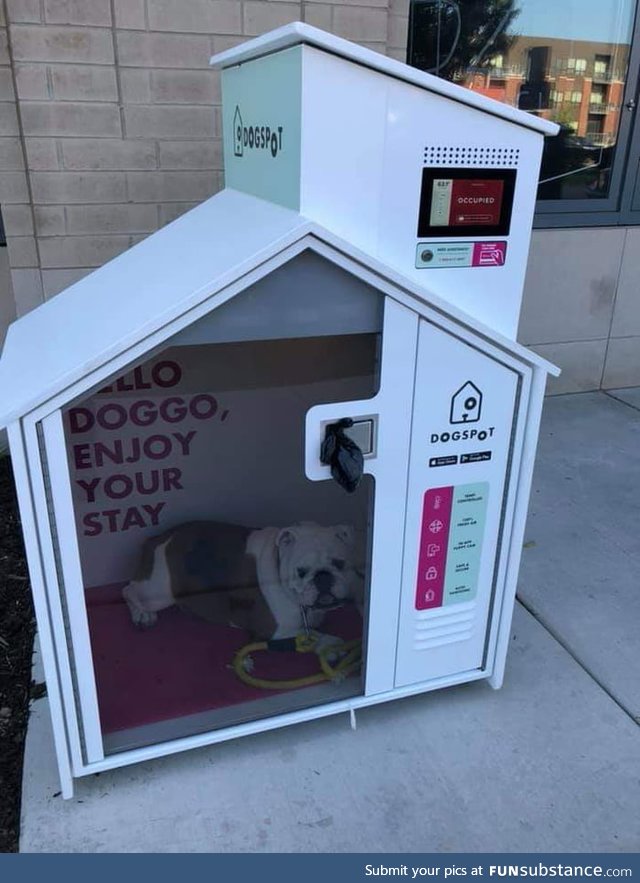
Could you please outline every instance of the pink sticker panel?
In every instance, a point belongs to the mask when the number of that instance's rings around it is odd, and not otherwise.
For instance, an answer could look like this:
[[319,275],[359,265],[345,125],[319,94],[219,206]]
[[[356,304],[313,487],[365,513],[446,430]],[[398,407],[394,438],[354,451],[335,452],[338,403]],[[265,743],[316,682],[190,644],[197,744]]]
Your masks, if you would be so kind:
[[472,262],[472,267],[490,267],[503,266],[506,259],[507,243],[504,241],[494,241],[490,242],[478,242],[474,243]]
[[415,604],[416,610],[424,610],[442,606],[443,600],[448,541],[450,527],[453,493],[453,486],[427,490],[424,497]]

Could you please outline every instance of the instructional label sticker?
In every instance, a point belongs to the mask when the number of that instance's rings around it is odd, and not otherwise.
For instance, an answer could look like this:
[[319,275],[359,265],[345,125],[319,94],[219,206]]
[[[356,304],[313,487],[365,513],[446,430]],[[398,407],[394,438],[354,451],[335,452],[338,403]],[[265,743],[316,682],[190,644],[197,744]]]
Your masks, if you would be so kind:
[[418,243],[416,254],[416,268],[443,268],[496,267],[503,266],[506,259],[507,245],[506,241],[492,241],[490,242],[478,242]]
[[445,581],[446,562],[452,509],[453,490],[452,486],[428,490],[424,496],[423,513],[418,572],[418,581],[416,595],[416,609],[421,610],[442,606]]
[[502,241],[496,242],[479,242],[475,243],[474,248],[472,266],[477,267],[495,267],[504,265],[506,258],[507,243]]
[[425,494],[419,556],[415,606],[417,610],[424,610],[475,599],[477,591],[482,547],[486,517],[489,486],[487,482],[430,489]]

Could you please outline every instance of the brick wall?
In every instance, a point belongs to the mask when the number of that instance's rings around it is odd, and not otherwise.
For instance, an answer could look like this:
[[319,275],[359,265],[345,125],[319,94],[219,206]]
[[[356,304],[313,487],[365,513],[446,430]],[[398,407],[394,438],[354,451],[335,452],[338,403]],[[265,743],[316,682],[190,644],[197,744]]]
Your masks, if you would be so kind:
[[19,316],[218,190],[222,184],[219,75],[207,67],[210,55],[291,21],[299,19],[392,56],[404,59],[408,0],[170,0],[0,0],[0,201],[6,229],[16,308]]

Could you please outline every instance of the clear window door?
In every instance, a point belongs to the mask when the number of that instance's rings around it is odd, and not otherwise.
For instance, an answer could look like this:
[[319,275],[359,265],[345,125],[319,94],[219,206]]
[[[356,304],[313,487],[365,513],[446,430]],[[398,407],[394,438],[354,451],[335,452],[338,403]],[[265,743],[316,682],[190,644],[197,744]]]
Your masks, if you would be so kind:
[[[106,753],[166,740],[363,694],[362,645],[367,615],[375,489],[372,475],[364,475],[355,493],[346,493],[334,480],[312,481],[305,474],[305,420],[309,410],[320,405],[373,399],[380,384],[384,296],[318,256],[307,252],[167,341],[167,346],[67,409],[63,420],[101,729]],[[300,653],[287,640],[310,633],[338,651]],[[317,677],[328,660],[329,675]]]

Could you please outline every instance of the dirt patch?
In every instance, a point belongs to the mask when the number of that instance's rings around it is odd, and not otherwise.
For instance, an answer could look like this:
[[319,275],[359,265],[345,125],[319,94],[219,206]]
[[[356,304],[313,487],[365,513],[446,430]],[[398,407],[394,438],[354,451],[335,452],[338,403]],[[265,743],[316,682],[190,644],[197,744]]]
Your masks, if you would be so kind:
[[8,457],[0,457],[0,853],[17,852],[18,848],[24,743],[28,719],[30,697],[42,690],[31,684],[31,663],[35,625],[33,609],[10,461]]

